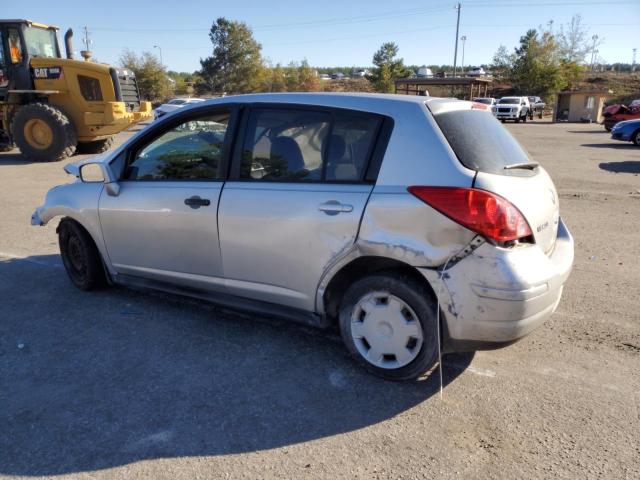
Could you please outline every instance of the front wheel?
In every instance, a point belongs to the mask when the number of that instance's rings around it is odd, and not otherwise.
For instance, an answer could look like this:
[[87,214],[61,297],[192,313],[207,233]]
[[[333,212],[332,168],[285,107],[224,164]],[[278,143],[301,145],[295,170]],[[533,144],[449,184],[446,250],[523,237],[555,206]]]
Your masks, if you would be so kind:
[[392,273],[387,274],[378,274],[358,280],[347,290],[341,304],[339,316],[340,327],[343,340],[351,355],[370,372],[386,379],[399,381],[415,379],[427,371],[436,363],[437,355],[438,335],[436,309],[430,293],[425,286],[408,277]]
[[59,246],[64,266],[67,273],[73,284],[79,289],[88,291],[103,286],[105,281],[104,272],[98,250],[88,233],[74,221],[70,220],[62,220],[58,228]]
[[632,136],[632,141],[634,145],[639,146],[640,146],[640,130],[637,130]]

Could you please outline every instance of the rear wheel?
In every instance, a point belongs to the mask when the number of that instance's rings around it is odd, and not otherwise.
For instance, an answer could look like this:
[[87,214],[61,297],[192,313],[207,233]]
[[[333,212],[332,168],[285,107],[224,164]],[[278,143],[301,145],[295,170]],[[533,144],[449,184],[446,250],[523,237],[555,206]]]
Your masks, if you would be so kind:
[[107,151],[113,146],[114,140],[114,136],[111,136],[105,139],[104,139],[87,142],[79,142],[77,147],[78,153],[87,154],[95,154],[102,153]]
[[348,289],[341,303],[339,318],[342,337],[347,349],[358,362],[375,375],[391,380],[407,380],[414,379],[429,370],[437,361],[437,337],[436,308],[426,287],[408,277],[392,273],[375,275],[358,280]]
[[640,130],[639,130],[635,132],[634,133],[631,138],[632,142],[637,146],[640,146]]
[[15,146],[11,143],[0,143],[0,152],[7,152],[11,151],[14,147]]
[[14,139],[21,152],[28,157],[36,161],[57,161],[68,157],[74,154],[77,143],[75,131],[70,119],[58,108],[44,103],[32,103],[21,107],[15,115],[13,126]]
[[92,239],[86,231],[78,224],[74,221],[70,220],[63,220],[58,227],[59,246],[64,266],[67,273],[73,284],[80,289],[87,291],[103,286],[105,282],[105,277],[99,253]]

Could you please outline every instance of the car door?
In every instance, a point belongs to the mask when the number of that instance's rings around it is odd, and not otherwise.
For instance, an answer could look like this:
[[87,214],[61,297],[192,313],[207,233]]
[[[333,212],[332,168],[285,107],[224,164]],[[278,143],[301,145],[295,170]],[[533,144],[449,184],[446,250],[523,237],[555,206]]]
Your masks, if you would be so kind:
[[118,273],[181,284],[187,286],[222,290],[222,271],[217,224],[217,209],[226,169],[235,118],[234,108],[202,108],[162,123],[163,127],[152,130],[125,152],[126,162],[117,197],[102,192],[99,205],[100,221],[109,258]]
[[235,150],[232,175],[225,185],[220,201],[219,222],[223,269],[227,290],[233,294],[311,311],[315,310],[315,295],[321,275],[334,259],[347,251],[354,244],[363,212],[374,183],[367,179],[367,168],[383,121],[380,117],[351,112],[323,110],[314,107],[278,106],[255,106],[243,116],[242,139]]

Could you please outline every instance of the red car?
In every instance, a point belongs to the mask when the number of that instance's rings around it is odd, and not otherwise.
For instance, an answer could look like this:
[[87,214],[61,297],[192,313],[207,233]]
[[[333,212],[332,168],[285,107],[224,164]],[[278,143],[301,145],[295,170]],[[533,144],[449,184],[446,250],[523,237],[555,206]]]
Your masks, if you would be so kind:
[[640,102],[634,100],[629,106],[618,104],[608,106],[603,108],[604,126],[607,131],[610,131],[616,123],[626,120],[636,119],[640,119]]

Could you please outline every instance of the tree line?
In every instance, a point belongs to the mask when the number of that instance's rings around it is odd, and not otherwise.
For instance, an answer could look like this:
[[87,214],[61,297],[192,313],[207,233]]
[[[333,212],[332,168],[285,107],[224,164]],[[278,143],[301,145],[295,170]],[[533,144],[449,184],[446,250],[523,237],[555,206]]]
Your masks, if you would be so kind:
[[[167,72],[154,55],[149,52],[138,55],[126,50],[120,60],[121,65],[133,70],[137,77],[140,90],[148,100],[161,100],[174,93],[194,93],[199,95],[236,94],[256,92],[319,91],[336,86],[325,84],[317,75],[323,73],[335,73],[350,74],[356,67],[314,68],[305,60],[284,65],[271,63],[263,57],[261,44],[256,41],[249,26],[243,22],[230,20],[222,17],[214,21],[209,33],[212,50],[211,56],[200,59],[200,69],[194,73],[178,72]],[[578,15],[571,22],[555,30],[551,21],[546,28],[530,29],[521,37],[519,45],[511,52],[502,44],[495,54],[491,64],[481,66],[489,69],[502,80],[511,83],[516,93],[549,97],[560,90],[576,84],[584,74],[587,57],[598,46],[592,42]],[[385,41],[373,55],[370,75],[346,86],[347,90],[394,92],[394,80],[414,75],[419,66],[406,66],[399,54],[398,44]],[[437,71],[451,72],[453,67],[445,65],[432,66]]]

